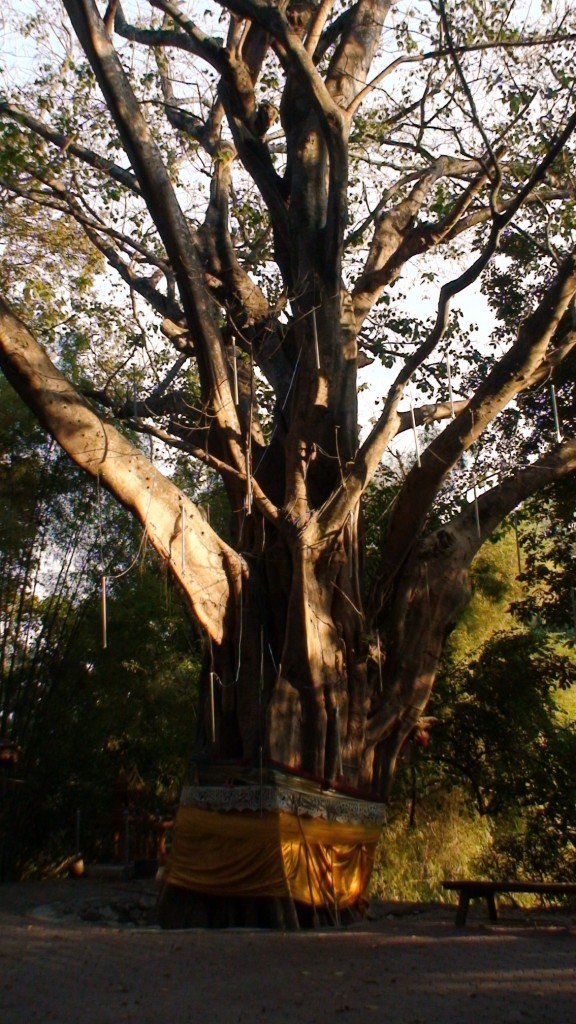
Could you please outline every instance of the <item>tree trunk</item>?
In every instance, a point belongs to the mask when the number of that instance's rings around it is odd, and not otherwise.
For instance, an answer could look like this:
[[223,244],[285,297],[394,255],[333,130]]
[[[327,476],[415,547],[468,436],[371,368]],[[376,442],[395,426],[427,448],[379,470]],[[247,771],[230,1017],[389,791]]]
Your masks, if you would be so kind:
[[386,620],[375,632],[364,616],[355,567],[357,544],[357,516],[339,536],[322,539],[304,529],[287,547],[269,530],[263,550],[246,555],[250,568],[237,608],[236,636],[229,643],[209,651],[202,678],[200,730],[177,820],[174,850],[162,894],[160,920],[165,927],[180,927],[186,922],[271,923],[288,927],[305,926],[322,921],[340,922],[362,911],[387,796],[398,753],[421,724],[446,634],[469,596],[466,571],[461,570],[468,544],[446,531],[414,552],[388,607]]

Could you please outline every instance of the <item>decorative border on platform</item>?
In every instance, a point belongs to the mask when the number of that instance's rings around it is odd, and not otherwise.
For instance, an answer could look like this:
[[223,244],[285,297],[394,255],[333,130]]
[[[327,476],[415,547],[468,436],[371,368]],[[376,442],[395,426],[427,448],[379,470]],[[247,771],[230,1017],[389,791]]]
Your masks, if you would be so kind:
[[354,823],[377,826],[383,825],[386,819],[386,808],[384,804],[355,799],[335,793],[313,793],[300,791],[293,784],[289,787],[268,785],[192,786],[184,786],[181,793],[180,804],[216,811],[286,812],[325,820],[337,823]]

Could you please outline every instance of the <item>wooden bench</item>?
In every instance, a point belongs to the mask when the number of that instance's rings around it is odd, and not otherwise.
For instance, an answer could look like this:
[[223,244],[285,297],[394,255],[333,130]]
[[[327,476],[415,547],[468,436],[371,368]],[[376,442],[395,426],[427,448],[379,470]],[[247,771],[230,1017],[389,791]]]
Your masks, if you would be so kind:
[[442,883],[445,890],[459,892],[459,901],[455,921],[456,926],[465,926],[469,905],[471,899],[484,898],[487,903],[490,920],[496,921],[498,917],[495,897],[496,893],[526,893],[544,895],[576,895],[576,883],[562,883],[527,881],[505,881],[499,882],[488,880],[475,881],[471,880],[450,880]]

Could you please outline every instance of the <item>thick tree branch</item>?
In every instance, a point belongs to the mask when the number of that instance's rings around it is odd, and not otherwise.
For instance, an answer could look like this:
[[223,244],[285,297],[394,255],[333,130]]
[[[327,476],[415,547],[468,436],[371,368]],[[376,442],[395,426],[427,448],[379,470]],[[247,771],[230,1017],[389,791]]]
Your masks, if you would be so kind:
[[[244,567],[241,558],[221,540],[205,521],[197,507],[134,446],[127,441],[111,424],[101,419],[55,366],[24,325],[0,298],[0,366],[10,382],[45,427],[78,466],[102,483],[142,524],[154,548],[167,563],[182,587],[198,620],[215,642],[220,643],[230,625],[230,616]],[[182,508],[185,522],[184,552],[182,556]]]
[[234,464],[243,472],[245,460],[240,440],[239,426],[232,397],[225,353],[212,306],[204,283],[202,270],[189,224],[183,215],[161,157],[116,53],[113,48],[93,0],[65,0],[65,5],[82,46],[91,64],[139,181],[144,196],[174,269],[186,317],[195,347],[204,399],[212,409]]
[[135,175],[92,150],[78,144],[73,136],[57,131],[39,119],[18,108],[6,101],[0,101],[0,116],[13,121],[25,127],[37,136],[48,142],[63,153],[68,153],[79,159],[83,163],[106,174],[113,180],[124,186],[136,194],[140,194],[139,184]]
[[[547,347],[562,315],[574,295],[573,260],[571,256],[564,264],[536,312],[522,325],[518,341],[494,369],[467,408],[457,419],[458,428],[448,427],[440,437],[455,440],[452,452],[437,452],[438,438],[429,446],[431,479],[436,481],[429,489],[419,490],[420,502],[408,499],[412,509],[418,508],[417,521],[423,522],[437,489],[448,470],[491,420],[526,385],[526,377],[535,372],[545,357]],[[326,505],[321,517],[329,516],[335,520],[347,515],[372,477],[382,455],[398,427],[398,405],[407,383],[414,372],[433,352],[445,333],[451,299],[476,281],[494,255],[502,232],[545,176],[547,171],[576,130],[576,112],[549,145],[546,153],[511,203],[503,210],[493,210],[491,231],[482,251],[468,269],[441,289],[435,325],[427,339],[404,364],[389,392],[381,417],[359,450],[354,466],[340,491]],[[505,373],[509,359],[515,368],[518,359],[521,364],[514,371],[519,378],[515,385],[501,388],[500,372]],[[459,448],[462,417],[471,415],[474,429],[467,433],[468,440],[464,448]],[[416,522],[410,514],[406,520],[416,537]],[[484,412],[480,417],[478,403],[482,404]],[[486,387],[496,389],[487,393]]]
[[120,3],[117,8],[114,23],[115,31],[127,39],[151,47],[172,47],[182,49],[204,60],[221,74],[224,67],[224,54],[222,45],[202,31],[173,4],[159,0],[150,0],[152,6],[157,8],[169,16],[180,29],[142,29],[128,23],[125,18]]
[[477,496],[477,514],[472,502],[451,522],[451,528],[466,538],[466,548],[469,561],[508,514],[529,497],[576,471],[576,440],[569,439],[554,447],[552,451],[507,476],[496,486]]
[[467,451],[498,413],[518,394],[526,389],[546,358],[548,347],[566,310],[576,295],[576,262],[571,256],[565,262],[539,306],[521,326],[516,342],[495,366],[462,411],[420,455],[420,466],[413,467],[408,474],[394,509],[379,577],[378,592],[381,600],[392,585],[397,572],[420,535],[432,503],[442,483],[463,452]]

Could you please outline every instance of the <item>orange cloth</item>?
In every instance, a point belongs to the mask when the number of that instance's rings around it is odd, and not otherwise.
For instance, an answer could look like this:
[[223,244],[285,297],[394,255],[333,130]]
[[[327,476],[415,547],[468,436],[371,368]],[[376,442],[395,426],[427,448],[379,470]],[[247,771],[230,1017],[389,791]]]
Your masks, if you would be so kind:
[[182,804],[177,812],[172,849],[167,867],[167,879],[171,884],[214,895],[245,897],[290,897],[309,905],[345,908],[355,903],[368,886],[380,830],[378,826],[332,823],[319,819],[281,812],[217,812]]

